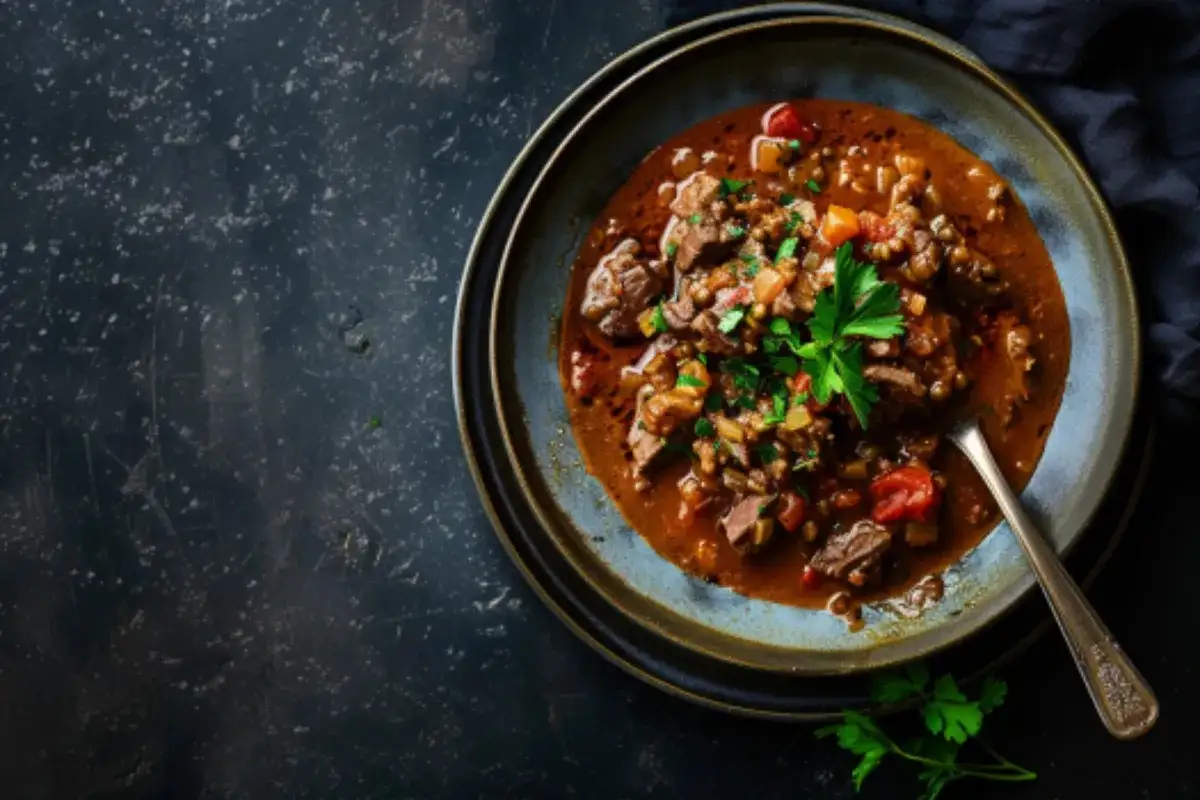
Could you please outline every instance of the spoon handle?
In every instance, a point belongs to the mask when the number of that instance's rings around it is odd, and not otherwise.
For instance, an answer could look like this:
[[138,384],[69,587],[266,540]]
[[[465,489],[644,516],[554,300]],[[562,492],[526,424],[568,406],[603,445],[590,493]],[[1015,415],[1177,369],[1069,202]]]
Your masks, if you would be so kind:
[[974,465],[988,486],[1015,533],[1039,582],[1076,663],[1095,706],[1109,732],[1118,739],[1133,739],[1147,732],[1157,720],[1159,708],[1155,695],[1140,673],[1112,636],[1063,566],[1055,551],[1031,521],[997,465],[977,423],[960,427],[950,437]]

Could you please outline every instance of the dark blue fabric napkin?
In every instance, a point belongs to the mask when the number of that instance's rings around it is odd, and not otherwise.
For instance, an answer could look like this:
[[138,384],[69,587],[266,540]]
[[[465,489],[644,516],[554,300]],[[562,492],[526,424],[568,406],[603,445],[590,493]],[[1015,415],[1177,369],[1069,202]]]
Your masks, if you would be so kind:
[[[1149,367],[1160,417],[1172,427],[1200,429],[1200,79],[1200,0],[879,0],[854,4],[900,16],[930,27],[961,42],[1017,84],[1056,125],[1084,159],[1114,211],[1135,275],[1147,324]],[[683,0],[675,4],[672,23],[751,4],[716,0]]]

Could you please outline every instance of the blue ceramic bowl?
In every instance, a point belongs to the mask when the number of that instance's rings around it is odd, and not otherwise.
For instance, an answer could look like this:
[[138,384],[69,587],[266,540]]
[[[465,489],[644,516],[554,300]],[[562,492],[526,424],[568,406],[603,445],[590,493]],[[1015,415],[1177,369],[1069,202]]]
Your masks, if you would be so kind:
[[1057,134],[1018,94],[973,58],[935,36],[905,26],[835,17],[807,17],[745,25],[690,43],[656,61],[613,91],[568,135],[536,181],[510,233],[493,302],[490,353],[493,384],[511,465],[546,534],[593,589],[624,613],[656,633],[712,657],[755,668],[804,674],[842,673],[876,668],[923,656],[972,634],[1012,606],[1034,583],[1009,526],[1001,524],[947,572],[945,598],[915,620],[893,615],[885,605],[865,609],[865,626],[855,633],[829,614],[752,599],[690,577],[657,554],[624,520],[600,484],[585,471],[571,431],[556,368],[557,331],[574,257],[592,222],[645,154],[677,133],[722,111],[781,98],[812,96],[863,101],[907,113],[940,129],[993,165],[1025,203],[1053,259],[1066,298],[1071,328],[1070,368],[1062,407],[1023,500],[1061,552],[1071,548],[1095,512],[1117,468],[1132,420],[1139,372],[1140,333],[1130,273],[1111,218],[1091,180]]

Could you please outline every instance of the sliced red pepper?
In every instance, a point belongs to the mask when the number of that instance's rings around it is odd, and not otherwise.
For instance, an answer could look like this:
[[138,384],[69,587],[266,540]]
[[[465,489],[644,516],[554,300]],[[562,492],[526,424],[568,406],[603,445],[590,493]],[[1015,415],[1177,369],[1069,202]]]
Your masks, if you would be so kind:
[[911,464],[881,476],[871,483],[870,490],[875,503],[872,515],[876,522],[885,523],[904,520],[923,522],[928,522],[940,503],[940,493],[937,486],[933,481],[931,472],[923,465]]
[[793,492],[786,492],[781,496],[780,507],[777,518],[781,525],[789,532],[795,532],[804,521],[805,513],[805,501],[801,496]]
[[763,119],[763,130],[766,135],[791,140],[798,140],[807,145],[813,144],[817,137],[817,131],[814,125],[810,122],[801,118],[791,104],[783,103],[775,106],[768,110]]

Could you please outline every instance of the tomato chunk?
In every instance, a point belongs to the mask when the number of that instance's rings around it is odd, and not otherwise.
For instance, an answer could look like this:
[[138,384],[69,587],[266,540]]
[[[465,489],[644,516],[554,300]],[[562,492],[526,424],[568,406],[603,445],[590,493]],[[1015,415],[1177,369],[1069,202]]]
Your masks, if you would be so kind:
[[821,573],[815,569],[810,565],[806,565],[801,576],[802,583],[807,587],[811,589],[816,589],[820,587],[823,581],[823,577]]
[[930,472],[926,467],[916,464],[911,464],[880,476],[870,486],[871,495],[875,501],[872,516],[876,522],[883,523],[905,520],[920,522],[928,522],[940,503],[940,494]]
[[779,523],[789,532],[795,532],[804,521],[805,513],[805,502],[801,496],[793,492],[787,492],[782,495],[780,510],[777,516]]
[[807,145],[811,145],[816,141],[817,133],[815,126],[807,120],[801,118],[792,105],[783,103],[775,106],[768,110],[763,119],[763,130],[768,136],[800,141]]
[[828,208],[821,224],[821,236],[829,245],[836,247],[858,235],[860,231],[860,227],[858,214],[849,208],[831,204]]

